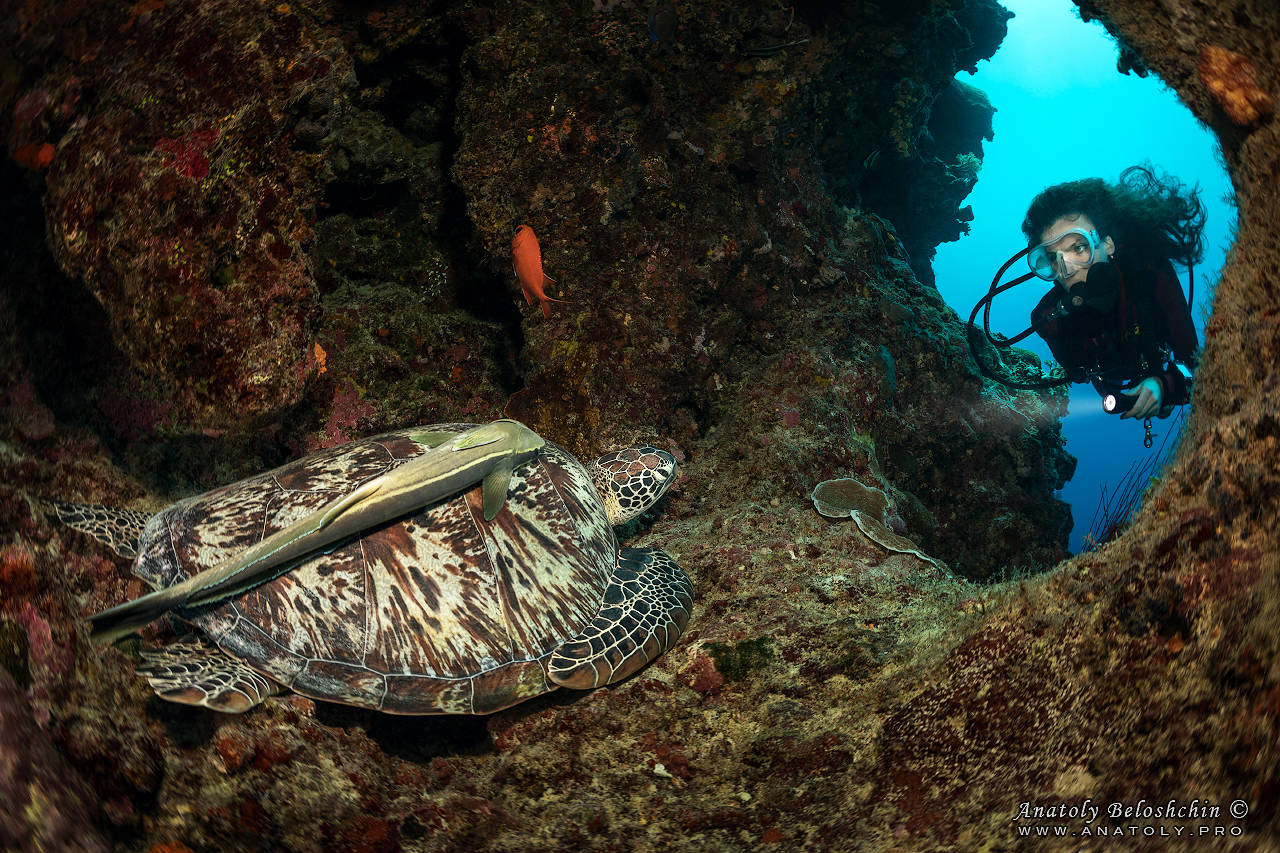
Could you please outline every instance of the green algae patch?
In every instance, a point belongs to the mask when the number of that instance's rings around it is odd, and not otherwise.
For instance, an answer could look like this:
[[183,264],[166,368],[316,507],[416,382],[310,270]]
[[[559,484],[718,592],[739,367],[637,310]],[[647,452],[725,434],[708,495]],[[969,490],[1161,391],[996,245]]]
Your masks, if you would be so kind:
[[710,643],[707,647],[709,653],[715,661],[716,669],[729,681],[740,681],[768,665],[774,659],[774,651],[768,638],[760,637],[741,641],[737,643]]

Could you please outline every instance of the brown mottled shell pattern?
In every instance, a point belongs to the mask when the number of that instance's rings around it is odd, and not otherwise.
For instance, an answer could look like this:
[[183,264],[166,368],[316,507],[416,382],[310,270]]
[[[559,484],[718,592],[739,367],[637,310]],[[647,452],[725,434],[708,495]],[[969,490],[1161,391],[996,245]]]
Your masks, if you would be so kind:
[[[220,647],[297,692],[316,698],[397,713],[488,713],[555,688],[545,676],[546,658],[562,643],[583,631],[599,610],[618,558],[618,544],[587,469],[564,450],[549,442],[536,461],[515,470],[504,507],[491,522],[484,522],[479,485],[455,498],[379,528],[302,563],[278,577],[211,609],[185,614]],[[170,507],[152,519],[142,537],[135,571],[154,586],[168,586],[206,569],[312,511],[429,449],[410,438],[425,431],[465,431],[470,425],[449,423],[389,433],[328,450]]]

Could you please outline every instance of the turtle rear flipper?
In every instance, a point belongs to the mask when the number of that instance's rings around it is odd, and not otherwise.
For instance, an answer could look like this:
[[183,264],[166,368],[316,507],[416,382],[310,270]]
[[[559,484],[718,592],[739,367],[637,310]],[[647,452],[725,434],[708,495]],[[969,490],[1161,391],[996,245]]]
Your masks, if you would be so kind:
[[548,659],[548,678],[557,685],[578,689],[590,689],[624,679],[676,644],[688,622],[692,608],[693,590],[690,580],[669,555],[658,549],[621,548],[617,566],[607,588],[599,613],[583,631],[557,648]]
[[151,686],[161,698],[183,704],[203,706],[225,713],[243,713],[283,690],[280,685],[203,639],[189,637],[168,646],[142,652],[142,664],[135,668],[137,672],[147,678]]
[[137,545],[146,524],[151,517],[150,513],[129,509],[56,501],[45,501],[46,507],[51,510],[62,523],[105,544],[121,556],[131,559],[137,557]]

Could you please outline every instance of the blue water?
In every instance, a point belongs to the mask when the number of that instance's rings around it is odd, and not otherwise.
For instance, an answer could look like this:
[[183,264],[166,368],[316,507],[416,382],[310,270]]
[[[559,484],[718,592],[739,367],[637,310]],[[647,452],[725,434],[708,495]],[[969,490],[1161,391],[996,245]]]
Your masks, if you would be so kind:
[[[987,288],[997,268],[1026,244],[1019,228],[1031,198],[1048,185],[1095,175],[1113,181],[1125,167],[1148,161],[1188,184],[1199,183],[1207,213],[1205,258],[1195,269],[1194,319],[1201,342],[1213,287],[1234,233],[1235,211],[1232,192],[1216,139],[1153,74],[1144,79],[1116,71],[1117,48],[1100,24],[1081,22],[1068,0],[1001,0],[1015,14],[1000,50],[990,61],[980,63],[977,74],[960,73],[961,80],[984,90],[996,109],[993,141],[984,144],[985,158],[976,188],[966,201],[975,210],[971,232],[956,242],[940,245],[934,265],[938,289],[964,319]],[[1153,450],[1144,450],[1142,423],[1103,414],[1096,393],[1087,385],[1073,386],[1068,415],[1063,425],[1068,451],[1080,460],[1074,477],[1059,496],[1071,505],[1075,522],[1069,548],[1079,551],[1098,502],[1100,484],[1113,491],[1131,464],[1157,451],[1172,420],[1152,422],[1157,436]],[[1027,327],[1030,311],[1048,286],[1034,279],[997,297],[991,315],[992,328],[1011,336]],[[1047,360],[1052,357],[1038,336],[1031,336],[1020,344]],[[1021,261],[1005,275],[1007,281],[1027,270]],[[1179,268],[1186,293],[1185,268]]]

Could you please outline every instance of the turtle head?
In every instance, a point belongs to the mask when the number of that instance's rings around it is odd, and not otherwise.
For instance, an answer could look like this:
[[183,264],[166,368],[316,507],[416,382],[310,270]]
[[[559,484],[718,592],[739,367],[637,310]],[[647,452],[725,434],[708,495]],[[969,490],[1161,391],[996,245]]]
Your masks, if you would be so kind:
[[593,482],[600,495],[611,524],[617,526],[634,518],[655,504],[677,477],[676,457],[666,451],[647,445],[612,452],[600,457],[591,466]]

